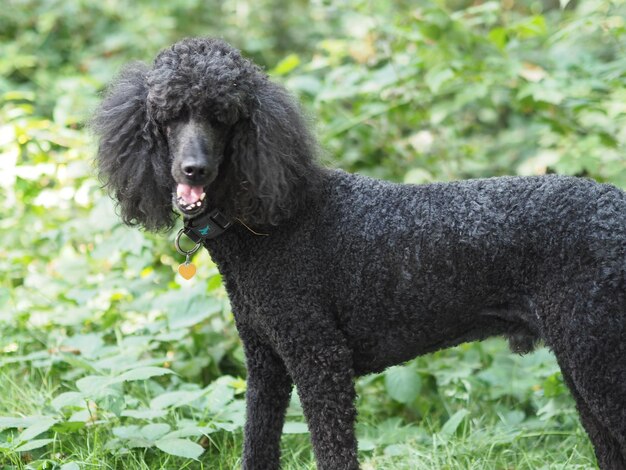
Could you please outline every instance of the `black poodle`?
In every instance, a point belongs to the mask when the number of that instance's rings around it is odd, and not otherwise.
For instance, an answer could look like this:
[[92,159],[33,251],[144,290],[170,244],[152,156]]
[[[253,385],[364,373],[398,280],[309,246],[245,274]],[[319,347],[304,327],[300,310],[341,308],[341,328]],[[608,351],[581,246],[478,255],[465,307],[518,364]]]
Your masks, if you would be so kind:
[[442,348],[495,335],[507,336],[514,352],[528,352],[540,339],[555,353],[603,469],[626,470],[626,193],[612,186],[565,176],[507,177],[421,185],[394,184],[321,167],[316,160],[317,146],[294,99],[224,41],[212,39],[186,39],[161,52],[151,67],[138,63],[128,66],[110,88],[93,121],[99,138],[98,167],[119,204],[124,222],[155,230],[171,227],[177,211],[185,217],[185,233],[208,249],[223,275],[247,358],[248,380],[243,469],[278,469],[280,436],[292,386],[296,385],[308,424],[319,469],[358,469],[354,378]]

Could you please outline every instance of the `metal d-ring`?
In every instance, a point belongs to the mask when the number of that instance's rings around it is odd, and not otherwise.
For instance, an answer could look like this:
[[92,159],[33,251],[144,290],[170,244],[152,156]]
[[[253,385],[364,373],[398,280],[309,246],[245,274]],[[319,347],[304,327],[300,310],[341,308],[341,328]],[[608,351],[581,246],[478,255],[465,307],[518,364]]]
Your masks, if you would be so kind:
[[175,239],[175,247],[179,253],[188,257],[195,253],[202,246],[202,242],[198,242],[195,246],[195,247],[190,250],[183,250],[180,246],[180,238],[184,232],[184,229],[180,229]]

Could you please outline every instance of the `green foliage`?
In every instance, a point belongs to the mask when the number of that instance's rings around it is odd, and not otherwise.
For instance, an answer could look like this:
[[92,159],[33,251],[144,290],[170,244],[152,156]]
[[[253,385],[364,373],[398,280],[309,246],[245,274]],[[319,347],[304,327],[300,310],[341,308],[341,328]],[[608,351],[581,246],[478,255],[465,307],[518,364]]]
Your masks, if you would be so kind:
[[[0,464],[5,468],[62,468],[66,470],[105,465],[109,468],[237,468],[244,414],[245,371],[243,355],[219,273],[205,252],[195,255],[198,275],[189,283],[174,274],[180,259],[173,248],[173,233],[153,235],[122,226],[93,173],[94,143],[85,125],[103,87],[126,60],[150,60],[159,49],[186,35],[223,35],[300,96],[309,112],[317,117],[326,163],[389,179],[414,183],[480,176],[553,172],[584,175],[626,187],[626,38],[625,5],[621,0],[490,2],[447,1],[399,2],[313,2],[185,0],[175,2],[51,0],[11,0],[0,11],[0,244],[0,381]],[[545,349],[524,357],[512,356],[502,341],[492,340],[434,354],[359,380],[359,442],[365,468],[544,468],[565,463],[570,468],[590,468],[593,457],[553,357]],[[300,406],[294,396],[285,428],[284,468],[314,468]]]
[[550,171],[584,175],[626,186],[624,85],[626,80],[626,63],[623,58],[624,8],[619,2],[581,2],[576,13],[552,11],[542,15],[507,8],[504,3],[488,2],[453,11],[439,2],[412,8],[389,1],[380,13],[387,21],[366,15],[365,7],[343,18],[352,37],[323,41],[315,60],[302,67],[304,74],[286,80],[291,87],[312,95],[316,110],[329,130],[322,134],[327,147],[345,166],[383,177],[418,183],[434,180],[516,173],[532,174]]

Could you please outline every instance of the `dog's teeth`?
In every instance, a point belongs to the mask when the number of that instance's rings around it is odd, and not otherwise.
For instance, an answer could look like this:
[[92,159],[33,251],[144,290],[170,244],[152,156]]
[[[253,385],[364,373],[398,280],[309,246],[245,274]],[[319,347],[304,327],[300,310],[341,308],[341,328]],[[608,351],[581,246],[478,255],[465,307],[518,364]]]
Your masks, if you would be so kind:
[[198,201],[196,201],[192,203],[188,203],[181,197],[177,197],[177,201],[181,207],[185,210],[189,211],[195,208],[199,208],[203,205],[203,201],[206,195],[203,193]]

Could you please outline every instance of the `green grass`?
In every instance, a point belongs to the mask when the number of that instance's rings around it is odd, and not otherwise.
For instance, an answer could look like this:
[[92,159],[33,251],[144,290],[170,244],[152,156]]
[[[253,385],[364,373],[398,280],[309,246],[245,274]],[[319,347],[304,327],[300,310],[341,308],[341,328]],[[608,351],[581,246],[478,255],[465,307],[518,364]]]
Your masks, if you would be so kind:
[[[572,409],[567,413],[569,418],[564,426],[552,421],[527,420],[514,427],[503,426],[503,418],[493,411],[507,400],[486,407],[479,403],[469,407],[467,416],[452,434],[446,435],[441,424],[428,416],[416,423],[382,413],[376,396],[359,396],[359,433],[364,440],[377,442],[373,449],[359,452],[363,470],[444,469],[448,470],[509,469],[513,470],[562,469],[585,469],[596,468],[592,448]],[[46,433],[53,441],[44,451],[20,452],[6,452],[0,458],[1,468],[58,468],[59,464],[75,463],[82,469],[196,469],[227,470],[240,468],[242,437],[241,431],[213,433],[199,441],[207,448],[198,461],[169,455],[153,448],[111,452],[107,445],[113,437],[112,429],[117,423],[114,419],[100,423],[96,416],[94,422],[77,431]],[[4,370],[0,376],[3,392],[0,396],[0,415],[31,416],[41,413],[60,390],[57,381],[51,374],[36,368],[28,370]],[[286,470],[316,469],[307,433],[282,436],[282,468]]]

